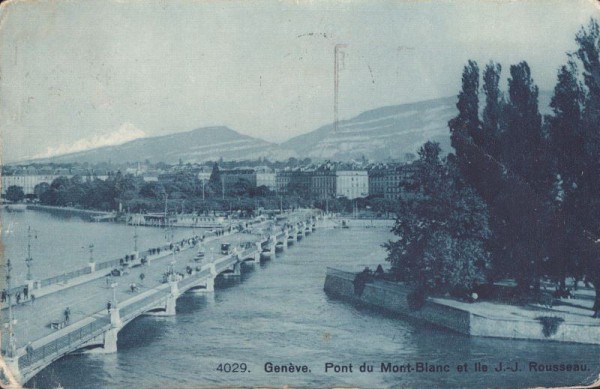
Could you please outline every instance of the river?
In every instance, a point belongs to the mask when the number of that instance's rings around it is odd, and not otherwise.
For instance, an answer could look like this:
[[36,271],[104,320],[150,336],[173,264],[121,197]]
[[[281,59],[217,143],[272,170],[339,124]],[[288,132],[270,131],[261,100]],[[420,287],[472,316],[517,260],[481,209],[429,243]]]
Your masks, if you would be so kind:
[[[433,327],[420,325],[390,315],[331,299],[322,291],[327,266],[359,271],[366,266],[376,267],[386,255],[380,244],[393,236],[384,228],[358,228],[353,229],[320,229],[283,253],[257,267],[245,266],[241,279],[221,279],[214,294],[185,294],[177,301],[177,315],[173,317],[139,317],[120,331],[118,345],[119,351],[114,354],[92,354],[67,356],[49,366],[27,384],[39,388],[127,388],[269,386],[329,387],[334,386],[383,387],[511,387],[564,385],[590,381],[600,370],[599,360],[600,348],[595,346],[498,339],[471,338]],[[42,243],[55,242],[53,246],[33,253],[49,265],[36,264],[36,271],[86,264],[86,244],[93,241],[96,255],[122,256],[124,250],[131,250],[133,229],[122,225],[89,223],[74,219],[60,219],[46,214],[28,211],[4,217],[3,229],[12,224],[13,234],[5,234],[6,251],[14,259],[21,258],[27,225],[38,230],[37,247]],[[399,365],[425,363],[450,366],[450,372],[390,373],[380,371],[381,363]],[[529,372],[529,362],[585,364],[589,371],[582,373],[548,372]],[[139,228],[140,247],[165,241],[164,231],[150,228]],[[264,371],[267,362],[279,365],[306,365],[311,373],[271,373]],[[247,364],[247,372],[224,372],[217,369],[227,363]],[[353,366],[353,372],[337,373],[324,371],[327,363]],[[518,363],[518,371],[494,372],[500,362],[511,367]],[[474,372],[476,362],[489,365],[489,372]],[[359,372],[362,363],[374,366],[374,372]],[[457,372],[457,365],[467,365],[467,372]],[[52,231],[53,237],[44,237]]]

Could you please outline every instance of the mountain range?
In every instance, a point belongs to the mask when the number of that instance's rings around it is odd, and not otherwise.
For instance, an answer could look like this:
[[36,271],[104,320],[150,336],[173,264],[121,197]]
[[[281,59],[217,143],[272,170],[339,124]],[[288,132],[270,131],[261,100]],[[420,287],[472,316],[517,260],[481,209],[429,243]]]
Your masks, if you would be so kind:
[[[439,142],[445,152],[451,152],[449,132],[447,125],[448,121],[457,114],[456,96],[379,108],[364,112],[351,119],[338,122],[337,128],[332,124],[325,125],[313,131],[293,138],[280,144],[271,143],[260,139],[241,134],[227,127],[208,127],[161,136],[140,138],[118,145],[100,147],[88,150],[35,160],[42,163],[86,162],[95,163],[107,161],[120,162],[130,162],[141,161],[176,163],[181,160],[185,163],[220,159],[229,160],[250,160],[264,157],[273,160],[285,160],[291,157],[304,158],[308,157],[314,160],[333,160],[346,161],[364,157],[371,160],[380,161],[390,158],[401,158],[407,153],[415,153],[422,144],[429,140]],[[541,114],[549,113],[550,92],[541,92],[539,97]]]

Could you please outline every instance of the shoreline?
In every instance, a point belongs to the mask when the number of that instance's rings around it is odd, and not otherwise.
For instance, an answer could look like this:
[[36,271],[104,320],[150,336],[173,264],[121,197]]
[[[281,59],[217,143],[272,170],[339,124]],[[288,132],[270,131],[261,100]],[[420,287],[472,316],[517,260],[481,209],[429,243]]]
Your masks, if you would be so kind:
[[600,345],[600,321],[575,310],[566,309],[564,305],[562,310],[541,307],[524,307],[483,301],[470,303],[450,299],[428,297],[421,309],[410,309],[406,298],[414,289],[403,284],[379,280],[366,283],[363,291],[359,294],[355,293],[354,282],[355,273],[328,268],[324,286],[325,292],[332,297],[371,308],[381,309],[391,313],[470,336],[562,342]]

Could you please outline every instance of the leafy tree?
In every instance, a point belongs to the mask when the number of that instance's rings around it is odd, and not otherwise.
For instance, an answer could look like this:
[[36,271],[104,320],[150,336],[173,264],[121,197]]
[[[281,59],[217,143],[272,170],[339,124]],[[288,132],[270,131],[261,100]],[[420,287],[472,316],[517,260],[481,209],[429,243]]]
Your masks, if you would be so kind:
[[580,242],[580,252],[582,259],[583,270],[596,289],[596,295],[593,309],[595,318],[600,316],[600,250],[598,242],[600,238],[600,226],[598,222],[600,215],[600,200],[598,196],[600,188],[600,33],[600,28],[596,20],[591,20],[586,28],[582,28],[575,37],[579,46],[574,56],[581,62],[586,95],[585,104],[582,115],[582,129],[584,154],[582,155],[583,163],[583,169],[580,176],[580,184],[573,193],[577,205],[572,216],[578,221],[582,232],[582,238]]
[[23,200],[25,196],[23,189],[21,186],[12,185],[7,188],[6,193],[6,199],[12,202],[19,202]]
[[35,185],[34,189],[34,193],[38,199],[41,199],[43,193],[50,189],[50,184],[46,183],[48,182],[43,182],[36,185]]
[[499,153],[499,139],[500,121],[503,108],[503,98],[499,86],[500,75],[502,68],[500,64],[490,62],[485,68],[483,75],[483,90],[485,94],[485,106],[483,110],[482,121],[482,146],[484,150],[492,156],[498,157]]
[[585,170],[584,157],[585,153],[584,144],[584,135],[582,131],[582,110],[584,99],[582,88],[578,81],[576,64],[571,60],[567,65],[561,67],[558,73],[557,82],[550,105],[554,114],[545,117],[546,131],[548,135],[548,145],[552,172],[555,176],[553,191],[551,195],[556,212],[551,225],[552,238],[549,246],[550,260],[549,275],[555,277],[560,281],[562,290],[566,287],[565,280],[568,274],[573,274],[579,270],[578,256],[574,247],[577,237],[581,232],[578,219],[576,215],[578,206],[577,196],[577,189],[585,185],[581,180],[581,172]]
[[549,172],[546,163],[545,146],[541,123],[541,117],[538,107],[538,89],[531,76],[531,71],[527,62],[521,62],[510,67],[509,90],[509,98],[506,108],[506,114],[505,127],[502,132],[503,144],[503,162],[515,173],[520,176],[527,182],[541,195],[547,191],[552,180],[548,176]]
[[478,114],[479,68],[476,62],[469,60],[463,71],[462,78],[462,88],[458,96],[458,101],[456,105],[459,111],[458,116],[452,119],[448,124],[450,129],[452,146],[455,148],[457,155],[464,159],[460,147],[460,143],[457,143],[457,138],[461,138],[465,137],[471,139],[477,144],[481,144],[481,135],[479,129],[480,124]]
[[165,194],[166,192],[164,186],[159,182],[148,182],[141,187],[139,194],[144,197],[149,198],[160,199],[164,199]]
[[385,244],[388,254],[387,260],[391,262],[393,271],[404,280],[411,283],[428,292],[444,292],[470,289],[477,284],[485,281],[485,271],[488,266],[489,256],[483,245],[490,235],[485,202],[461,179],[455,156],[450,156],[445,160],[441,160],[439,156],[440,149],[438,144],[427,142],[419,152],[419,172],[416,177],[422,189],[422,196],[416,199],[405,200],[401,199],[398,204],[398,217],[392,230],[400,239]]

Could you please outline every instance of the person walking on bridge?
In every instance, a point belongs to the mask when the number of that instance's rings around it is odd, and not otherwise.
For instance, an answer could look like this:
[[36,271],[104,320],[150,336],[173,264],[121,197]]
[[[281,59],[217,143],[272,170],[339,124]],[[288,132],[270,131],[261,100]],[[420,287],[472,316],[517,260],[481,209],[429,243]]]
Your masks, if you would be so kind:
[[70,309],[71,308],[67,307],[64,312],[65,322],[67,324],[69,323],[70,319]]

